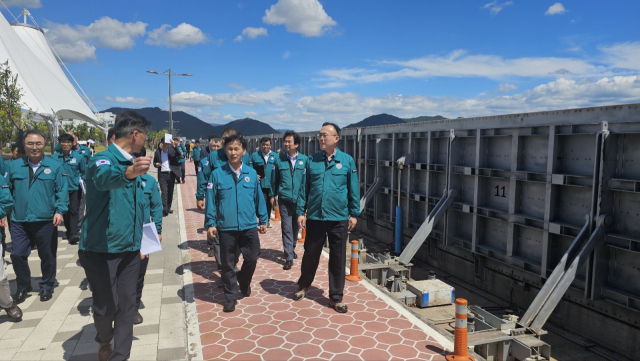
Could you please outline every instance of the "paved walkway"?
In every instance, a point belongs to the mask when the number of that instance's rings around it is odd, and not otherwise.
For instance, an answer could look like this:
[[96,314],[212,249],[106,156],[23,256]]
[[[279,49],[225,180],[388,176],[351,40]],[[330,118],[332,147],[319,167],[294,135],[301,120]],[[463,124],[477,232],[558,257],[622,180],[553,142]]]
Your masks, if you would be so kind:
[[296,250],[299,256],[290,272],[282,270],[282,260],[280,222],[272,222],[274,228],[269,229],[267,234],[260,236],[262,251],[252,283],[252,295],[247,298],[240,299],[235,312],[228,314],[222,312],[224,297],[222,289],[215,286],[219,278],[214,260],[207,257],[206,235],[203,228],[204,214],[197,210],[195,202],[195,177],[192,163],[187,163],[187,183],[181,188],[187,238],[191,260],[190,266],[193,276],[198,323],[204,359],[239,360],[287,360],[291,359],[338,360],[388,360],[395,359],[444,360],[442,346],[435,340],[444,341],[432,330],[418,322],[400,308],[394,308],[369,284],[346,282],[344,300],[349,306],[348,314],[339,314],[329,307],[326,292],[328,288],[327,269],[327,259],[323,258],[314,283],[308,298],[298,301],[291,300],[292,293],[297,289],[296,282],[300,274],[299,267],[303,252],[301,244]]
[[[23,322],[12,323],[4,311],[0,311],[0,360],[95,360],[98,345],[94,340],[96,333],[90,309],[92,302],[91,293],[88,289],[84,271],[78,264],[77,246],[69,245],[67,241],[60,239],[57,260],[57,279],[59,284],[54,290],[53,299],[47,302],[40,302],[38,295],[38,282],[40,274],[40,262],[36,252],[32,252],[29,261],[32,272],[33,293],[20,306],[24,313]],[[182,266],[178,220],[179,211],[163,219],[163,251],[150,257],[142,300],[144,308],[139,311],[144,318],[143,324],[134,327],[134,337],[131,360],[174,360],[187,358],[187,334],[185,324],[185,306],[183,300]],[[12,295],[15,291],[15,277],[8,253],[5,258],[6,268],[11,285]],[[64,227],[59,227],[59,236],[63,235]],[[10,236],[7,230],[9,248]]]

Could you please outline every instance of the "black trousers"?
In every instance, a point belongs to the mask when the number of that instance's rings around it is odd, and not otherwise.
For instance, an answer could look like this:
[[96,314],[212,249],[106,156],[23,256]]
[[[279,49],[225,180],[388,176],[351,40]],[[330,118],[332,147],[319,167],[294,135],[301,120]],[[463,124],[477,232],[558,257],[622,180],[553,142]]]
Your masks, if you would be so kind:
[[175,184],[177,178],[173,172],[159,172],[158,177],[158,181],[161,191],[162,200],[163,206],[163,211],[167,212],[171,209],[173,197],[174,188]]
[[141,298],[144,285],[144,280],[149,261],[149,257],[145,257],[145,258],[141,260],[140,265],[137,284],[136,293],[136,309],[140,309],[141,302]]
[[193,163],[194,163],[196,177],[197,177],[199,170],[198,170],[200,163],[200,161],[195,161],[194,159]]
[[64,225],[65,225],[67,238],[78,234],[78,228],[77,226],[79,218],[79,212],[80,204],[82,197],[82,189],[77,190],[69,192],[69,208],[67,212],[63,215]]
[[[221,266],[220,273],[224,288],[225,295],[227,300],[233,300],[238,298],[239,286],[244,289],[250,285],[257,263],[260,253],[260,240],[258,234],[257,228],[240,231],[218,231],[218,237],[220,245]],[[236,274],[235,270],[236,258],[236,250],[238,246],[243,257],[243,263],[240,271]]]
[[265,200],[267,208],[267,213],[269,221],[271,217],[272,206],[270,202],[269,194],[270,192],[270,188],[262,188],[262,190]]
[[136,288],[139,274],[140,260],[140,252],[136,251],[110,254],[78,250],[79,257],[92,291],[93,304],[92,306],[94,322],[97,332],[95,339],[97,343],[106,343],[113,340],[113,353],[110,360],[125,360],[129,359],[133,338],[133,319],[136,309]]
[[80,199],[78,215],[78,219],[77,232],[75,233],[78,233],[82,232],[82,224],[84,217],[85,213],[86,199],[86,195],[82,193],[82,189],[78,189]]
[[314,280],[325,240],[328,238],[329,248],[329,262],[328,266],[329,280],[329,298],[337,303],[342,302],[345,279],[346,253],[346,245],[348,234],[348,221],[329,221],[307,220],[306,225],[307,228],[304,246],[304,253],[301,264],[301,275],[298,281],[299,288],[309,288]]
[[37,250],[41,263],[41,269],[42,277],[39,283],[40,290],[52,290],[56,280],[56,259],[58,242],[57,235],[57,227],[53,227],[53,222],[51,221],[27,222],[11,222],[10,229],[12,240],[11,260],[16,276],[17,290],[23,290],[31,287],[31,271],[28,262],[28,258],[32,249],[32,244],[37,245]]
[[183,184],[185,181],[186,172],[185,170],[186,166],[186,162],[182,162],[181,165],[181,171],[182,173],[181,178]]

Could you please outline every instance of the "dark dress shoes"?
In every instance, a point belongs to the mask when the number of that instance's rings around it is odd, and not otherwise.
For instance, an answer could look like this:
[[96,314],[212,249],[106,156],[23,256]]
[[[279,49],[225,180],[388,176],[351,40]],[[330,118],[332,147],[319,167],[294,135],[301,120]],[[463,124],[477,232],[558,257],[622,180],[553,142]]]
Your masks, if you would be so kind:
[[40,300],[41,302],[45,302],[51,299],[52,297],[53,291],[51,290],[41,290],[39,296],[40,294]]
[[224,304],[223,311],[224,312],[233,312],[237,303],[237,300],[229,300]]
[[113,353],[113,348],[111,340],[110,342],[106,343],[99,343],[98,353],[97,355],[98,361],[108,361]]
[[285,261],[285,263],[283,267],[283,270],[289,270],[291,269],[293,265],[293,261]]
[[170,214],[173,214],[173,210],[169,209],[171,210],[168,210],[169,215]]
[[135,313],[133,320],[134,325],[140,324],[143,323],[143,318],[139,312],[140,311],[136,311],[136,315]]
[[11,307],[7,308],[3,308],[7,313],[8,317],[12,320],[16,322],[18,322],[22,320],[22,314],[23,316],[22,310],[18,307],[16,303],[14,301],[14,303]]
[[208,252],[208,257],[213,257],[215,256],[215,252],[213,248],[210,248]]
[[163,217],[166,217],[170,214],[168,212],[164,211],[163,212]]
[[32,289],[31,287],[30,287],[26,289],[18,290],[13,296],[14,302],[15,304],[19,304],[25,301]]
[[251,294],[251,287],[249,286],[245,287],[239,286],[241,294],[245,297],[249,297]]
[[78,243],[79,241],[79,236],[77,235],[73,235],[69,237],[69,241],[67,242],[71,245],[74,245]]
[[294,252],[293,258],[296,259],[298,258],[297,254]]

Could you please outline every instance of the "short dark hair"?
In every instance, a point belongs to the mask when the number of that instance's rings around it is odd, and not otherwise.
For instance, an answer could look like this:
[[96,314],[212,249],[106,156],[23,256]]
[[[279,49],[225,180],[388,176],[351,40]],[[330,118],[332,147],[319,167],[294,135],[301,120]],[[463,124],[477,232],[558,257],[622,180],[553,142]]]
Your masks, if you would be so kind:
[[19,143],[12,143],[11,146],[11,152],[15,151],[15,150],[20,148],[18,144]]
[[153,124],[143,116],[135,112],[131,111],[125,111],[117,115],[114,128],[115,130],[116,139],[120,139],[127,136],[131,134],[135,131],[144,132],[146,133],[147,129],[145,129]]
[[298,133],[292,130],[288,130],[290,131],[286,131],[283,137],[283,141],[288,137],[293,137],[294,143],[295,145],[299,145],[301,141],[301,139]]
[[32,134],[35,134],[41,136],[44,140],[46,144],[47,138],[43,132],[37,129],[30,129],[25,131],[23,137],[23,141],[25,141],[28,136]]
[[216,137],[213,138],[209,140],[209,145],[211,145],[211,143],[223,143],[223,139]]
[[264,136],[266,137],[262,137],[260,140],[260,144],[267,142],[270,142],[271,144],[271,138]]
[[115,134],[115,128],[111,127],[109,129],[108,127],[107,138],[108,139],[110,140]]
[[225,147],[231,143],[237,141],[241,143],[243,149],[247,150],[247,142],[245,138],[241,135],[237,133],[224,138],[224,141]]
[[207,139],[207,140],[211,141],[210,140],[214,138],[218,138],[219,137],[215,134],[210,134]]
[[226,128],[225,128],[222,133],[221,136],[223,139],[232,134],[238,134],[242,135],[235,129],[230,127]]
[[74,142],[74,138],[71,134],[63,133],[65,134],[61,134],[58,138],[58,142],[61,143],[62,143],[67,141],[72,143]]
[[340,127],[336,124],[331,122],[326,122],[322,124],[322,127],[327,126],[331,126],[335,129],[338,136],[340,136],[340,131],[341,131]]
[[200,141],[199,140],[195,140],[195,144],[200,144]]

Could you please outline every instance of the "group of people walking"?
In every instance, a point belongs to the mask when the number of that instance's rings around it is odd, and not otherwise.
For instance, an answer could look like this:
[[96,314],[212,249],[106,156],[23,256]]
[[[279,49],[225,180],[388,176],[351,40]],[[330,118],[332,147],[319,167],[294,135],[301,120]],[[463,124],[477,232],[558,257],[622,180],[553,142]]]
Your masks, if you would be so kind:
[[[360,212],[357,171],[353,159],[335,147],[340,138],[340,127],[326,122],[319,133],[320,152],[307,157],[299,152],[300,136],[291,130],[283,134],[284,152],[279,155],[271,151],[271,138],[262,138],[259,151],[249,155],[245,138],[236,129],[225,128],[220,139],[212,134],[203,146],[196,140],[194,146],[182,144],[178,138],[166,137],[154,153],[147,156],[145,146],[150,122],[135,112],[127,111],[118,115],[107,136],[107,149],[93,155],[91,150],[78,144],[78,140],[73,133],[60,135],[54,156],[45,157],[46,136],[38,130],[27,130],[24,135],[23,147],[12,147],[12,158],[3,165],[0,180],[0,228],[9,227],[11,235],[11,258],[16,277],[17,291],[12,297],[2,259],[0,274],[0,307],[17,322],[23,317],[19,306],[33,290],[28,258],[32,250],[37,250],[40,259],[42,276],[39,282],[39,299],[44,303],[52,298],[56,281],[57,227],[64,224],[69,245],[78,244],[78,255],[92,293],[92,306],[99,360],[125,360],[129,358],[133,339],[133,325],[144,322],[138,311],[149,257],[141,252],[143,225],[152,221],[162,241],[162,219],[170,214],[175,183],[185,181],[185,161],[194,162],[198,185],[196,196],[198,208],[205,213],[205,226],[210,246],[209,256],[215,257],[226,300],[222,311],[233,312],[240,297],[250,297],[252,279],[260,254],[260,233],[266,233],[272,208],[278,198],[282,231],[284,270],[290,270],[297,255],[294,251],[300,227],[308,228],[297,291],[291,297],[296,300],[304,299],[315,277],[323,245],[327,239],[330,249],[329,272],[329,300],[337,312],[347,312],[347,305],[342,302],[345,272],[347,232],[355,227]],[[152,167],[158,168],[158,182],[147,173]],[[241,255],[243,260],[240,270],[236,266]],[[6,249],[3,236],[2,253]]]
[[[360,213],[357,169],[351,156],[336,149],[340,136],[340,127],[332,123],[324,123],[317,138],[321,151],[307,157],[299,152],[300,136],[291,130],[283,136],[284,154],[276,154],[271,151],[271,138],[261,138],[260,150],[249,156],[247,152],[247,142],[235,129],[227,128],[223,133],[221,149],[211,136],[208,156],[201,155],[198,171],[198,186],[196,196],[198,208],[205,211],[205,225],[211,249],[209,255],[215,257],[226,299],[223,311],[233,312],[240,296],[249,297],[251,293],[251,281],[260,253],[260,243],[258,232],[265,233],[269,225],[270,208],[278,197],[280,211],[285,271],[291,269],[297,256],[294,250],[299,229],[307,226],[307,235],[304,245],[305,252],[301,264],[301,275],[298,281],[298,290],[291,297],[296,300],[304,299],[315,277],[323,246],[328,241],[330,251],[329,268],[329,302],[337,312],[346,313],[349,307],[343,302],[347,233],[355,227]],[[244,259],[239,272],[236,267],[240,253]]]

